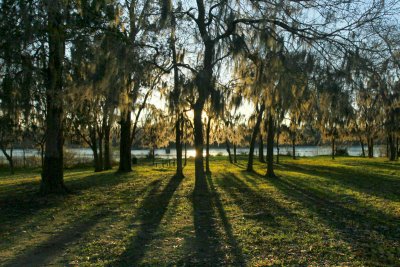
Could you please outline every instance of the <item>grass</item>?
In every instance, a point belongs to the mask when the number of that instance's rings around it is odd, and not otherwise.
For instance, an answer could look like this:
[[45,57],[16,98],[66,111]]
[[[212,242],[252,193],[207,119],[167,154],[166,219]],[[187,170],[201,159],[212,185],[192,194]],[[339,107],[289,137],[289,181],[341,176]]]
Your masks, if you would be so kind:
[[194,184],[194,169],[191,161],[184,171],[186,178],[178,179],[173,177],[173,167],[159,168],[144,164],[134,167],[134,172],[127,174],[117,174],[113,171],[95,173],[90,169],[68,169],[65,174],[65,184],[75,192],[69,195],[41,197],[37,194],[39,183],[39,170],[17,170],[17,174],[11,177],[5,172],[0,172],[0,265],[9,266],[75,265],[84,266],[163,266],[167,265],[296,266],[400,266],[400,164],[388,162],[384,159],[369,159],[346,157],[331,160],[327,157],[305,158],[294,160],[284,157],[276,168],[277,179],[265,179],[265,166],[257,163],[255,173],[244,172],[246,160],[242,157],[236,165],[229,164],[225,157],[216,157],[211,161],[212,175],[208,177],[201,194],[193,194]]

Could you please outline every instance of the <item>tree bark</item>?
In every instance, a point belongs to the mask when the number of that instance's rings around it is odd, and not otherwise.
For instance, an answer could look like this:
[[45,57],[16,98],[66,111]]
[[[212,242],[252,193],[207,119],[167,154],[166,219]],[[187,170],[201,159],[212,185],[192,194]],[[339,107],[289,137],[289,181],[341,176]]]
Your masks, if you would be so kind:
[[102,171],[104,170],[104,166],[103,153],[103,137],[99,134],[98,140],[99,144],[98,143],[99,151],[99,170]]
[[10,148],[10,154],[8,154],[5,148],[1,148],[2,151],[4,155],[9,163],[10,174],[13,175],[15,173],[14,170],[13,152],[13,148]]
[[296,159],[296,151],[295,138],[292,138],[292,157],[295,161]]
[[263,137],[261,132],[260,130],[259,137],[259,160],[261,163],[265,163],[264,152],[263,153],[264,149]]
[[198,189],[203,188],[204,188],[205,178],[204,168],[203,153],[203,128],[201,116],[202,115],[203,105],[202,103],[198,103],[195,105],[194,112],[194,134],[195,158],[195,192],[197,187]]
[[182,116],[184,115],[177,113],[177,117],[175,126],[176,130],[175,135],[176,141],[175,139],[176,151],[176,161],[177,163],[176,168],[176,172],[175,176],[178,178],[182,178],[184,177],[183,173],[182,158],[182,146],[181,135],[182,137],[181,128],[181,121],[183,120]]
[[274,120],[272,114],[268,114],[268,121],[267,140],[267,171],[266,175],[268,178],[272,178],[276,177],[273,167],[274,161],[273,149],[274,147]]
[[206,133],[206,173],[209,174],[211,173],[209,161],[210,159],[209,149],[210,145],[210,139],[211,121],[211,117],[209,117],[207,122]]
[[394,133],[389,133],[388,139],[389,149],[389,160],[391,161],[395,161],[397,158],[397,150],[395,142],[395,138]]
[[42,194],[57,193],[64,193],[68,191],[64,185],[63,174],[63,102],[62,95],[63,85],[62,81],[63,73],[63,63],[65,51],[65,45],[63,29],[62,4],[62,0],[54,0],[52,1],[47,1],[48,25],[47,26],[49,52],[48,63],[46,97],[47,104],[46,123],[46,139],[45,152],[40,191]]
[[331,143],[332,147],[332,151],[331,154],[332,152],[331,156],[334,161],[335,157],[335,138],[333,135],[332,138]]
[[259,112],[257,116],[256,123],[253,129],[252,137],[251,138],[249,152],[247,166],[246,170],[249,172],[252,172],[253,170],[253,159],[255,144],[258,134],[260,130],[260,126],[262,119],[263,114],[265,109],[265,105],[263,103],[260,108]]
[[231,152],[230,147],[229,141],[226,137],[226,149],[228,153],[229,162],[232,163],[233,163]]
[[280,131],[279,128],[277,132],[276,143],[277,155],[276,159],[276,163],[279,164],[280,158],[280,154],[279,141]]
[[366,155],[365,154],[365,150],[363,141],[361,136],[360,135],[359,140],[361,146],[362,152],[362,157],[364,157],[364,159]]
[[110,134],[111,128],[108,124],[104,126],[104,170],[108,170],[112,169],[111,157],[110,144]]
[[120,123],[121,130],[120,135],[120,156],[119,167],[118,171],[123,172],[128,172],[132,171],[131,164],[132,164],[131,159],[131,114],[129,110],[122,113]]
[[99,172],[101,171],[101,167],[99,158],[98,147],[97,139],[95,126],[90,129],[90,146],[92,150],[93,153],[94,165],[95,172]]
[[373,158],[374,154],[374,145],[373,141],[374,142],[372,137],[368,137],[368,156],[369,158]]
[[237,147],[235,143],[233,143],[233,149],[234,159],[233,157],[234,163],[237,163],[237,150],[236,152],[237,148]]

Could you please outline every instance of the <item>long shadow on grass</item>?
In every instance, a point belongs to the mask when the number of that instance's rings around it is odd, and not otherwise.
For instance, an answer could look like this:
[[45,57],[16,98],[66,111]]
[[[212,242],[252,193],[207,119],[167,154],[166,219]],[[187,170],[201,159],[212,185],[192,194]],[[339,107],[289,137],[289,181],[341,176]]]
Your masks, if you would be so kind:
[[305,165],[301,164],[292,163],[290,164],[281,164],[288,169],[309,175],[314,175],[326,178],[357,191],[363,192],[367,194],[375,196],[394,201],[400,201],[400,179],[397,177],[375,173],[371,173],[367,170],[355,169],[337,166],[333,167],[310,164]]
[[228,240],[227,240],[230,248],[233,255],[233,260],[232,264],[235,266],[245,266],[245,261],[241,249],[236,239],[233,234],[233,230],[231,225],[228,219],[222,203],[219,194],[215,188],[210,174],[209,176],[208,174],[207,179],[209,185],[211,196],[223,225],[225,233],[226,233]]
[[[8,194],[5,194],[0,197],[0,220],[2,223],[1,229],[9,227],[15,230],[19,224],[26,221],[42,210],[48,210],[58,206],[64,201],[65,195],[52,195],[43,197],[38,194],[39,182],[35,183],[29,183],[26,185],[17,186],[15,193],[10,189]],[[118,175],[114,173],[99,173],[85,176],[65,181],[68,188],[72,189],[74,193],[79,193],[90,188],[97,188],[114,186],[126,180],[130,176],[126,175]]]
[[155,235],[154,235],[160,224],[163,217],[167,210],[170,201],[174,193],[184,178],[173,176],[163,190],[159,193],[160,183],[151,190],[143,201],[141,206],[137,209],[139,210],[138,218],[141,222],[137,234],[130,242],[126,248],[125,252],[117,259],[115,263],[110,264],[110,266],[137,266],[145,254],[147,245],[154,239]]
[[[256,191],[251,188],[233,173],[227,173],[222,175],[221,179],[217,181],[219,185],[225,192],[227,192],[237,205],[244,212],[244,217],[261,222],[265,225],[273,227],[279,227],[279,223],[276,219],[276,217],[281,217],[290,218],[296,216],[285,208],[274,199],[268,196],[268,194],[262,194]],[[243,172],[244,175],[247,180],[254,174]]]
[[[351,244],[358,257],[377,265],[388,264],[398,264],[393,254],[398,253],[396,249],[396,244],[400,238],[400,234],[398,230],[398,224],[399,218],[394,216],[390,216],[378,211],[356,206],[350,207],[342,203],[338,203],[334,201],[335,197],[328,190],[323,192],[303,184],[300,185],[294,181],[283,178],[268,179],[268,181],[283,193],[290,198],[301,203],[311,211],[315,213],[328,225],[334,229],[346,241]],[[253,174],[255,178],[266,180],[264,176]],[[380,255],[383,250],[386,254]]]
[[224,254],[221,248],[220,238],[217,231],[215,223],[215,216],[212,201],[212,195],[209,190],[207,181],[205,178],[204,180],[198,181],[195,187],[192,198],[194,226],[195,230],[195,255],[194,262],[192,261],[195,265],[209,266],[213,265],[217,266],[222,265],[225,261]]
[[50,264],[52,260],[60,256],[65,250],[69,244],[79,239],[87,232],[97,224],[100,220],[108,215],[109,211],[101,211],[94,214],[82,216],[80,220],[77,221],[59,233],[51,237],[46,241],[28,250],[22,254],[7,262],[5,266],[9,267],[13,266],[17,267],[22,266],[44,266]]

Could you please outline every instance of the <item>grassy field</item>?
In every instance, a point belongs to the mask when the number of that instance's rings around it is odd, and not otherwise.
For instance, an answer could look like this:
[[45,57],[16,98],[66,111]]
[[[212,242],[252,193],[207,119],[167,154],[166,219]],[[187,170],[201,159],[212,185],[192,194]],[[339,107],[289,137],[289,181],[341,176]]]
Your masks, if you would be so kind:
[[75,193],[62,196],[40,197],[37,193],[39,185],[39,170],[19,171],[12,178],[4,171],[0,175],[0,265],[9,266],[77,265],[82,266],[162,266],[169,265],[294,266],[400,266],[400,163],[391,163],[384,159],[340,158],[333,161],[327,157],[292,159],[283,157],[276,171],[278,178],[265,179],[265,165],[256,163],[256,172],[251,174],[244,171],[245,159],[234,165],[230,164],[223,157],[211,161],[212,173],[207,179],[207,187],[201,196],[193,196],[194,170],[192,161],[184,170],[186,177],[182,179],[173,178],[173,167],[154,167],[146,163],[134,167],[134,172],[127,174],[117,174],[113,171],[95,173],[90,169],[68,169],[65,174],[66,185]]

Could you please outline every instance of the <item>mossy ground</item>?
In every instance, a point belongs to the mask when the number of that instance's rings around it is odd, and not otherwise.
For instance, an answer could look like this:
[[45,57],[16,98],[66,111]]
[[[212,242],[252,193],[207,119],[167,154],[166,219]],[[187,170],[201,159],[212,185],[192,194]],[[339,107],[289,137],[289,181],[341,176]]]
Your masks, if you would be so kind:
[[16,175],[10,176],[5,172],[0,174],[0,265],[11,266],[41,266],[45,265],[108,266],[222,265],[241,266],[400,266],[400,164],[381,159],[368,159],[344,157],[332,160],[327,157],[292,159],[281,157],[281,164],[276,165],[276,174],[280,177],[273,179],[264,178],[265,166],[256,162],[255,173],[245,173],[245,158],[241,158],[237,164],[229,164],[226,158],[218,157],[211,161],[212,174],[207,179],[207,187],[201,195],[193,195],[194,183],[194,168],[191,160],[185,170],[185,179],[173,178],[174,167],[154,167],[145,162],[135,166],[133,173],[119,174],[114,171],[95,173],[90,168],[66,170],[65,183],[74,193],[69,195],[40,197],[38,193],[40,175],[39,170],[18,170]]

